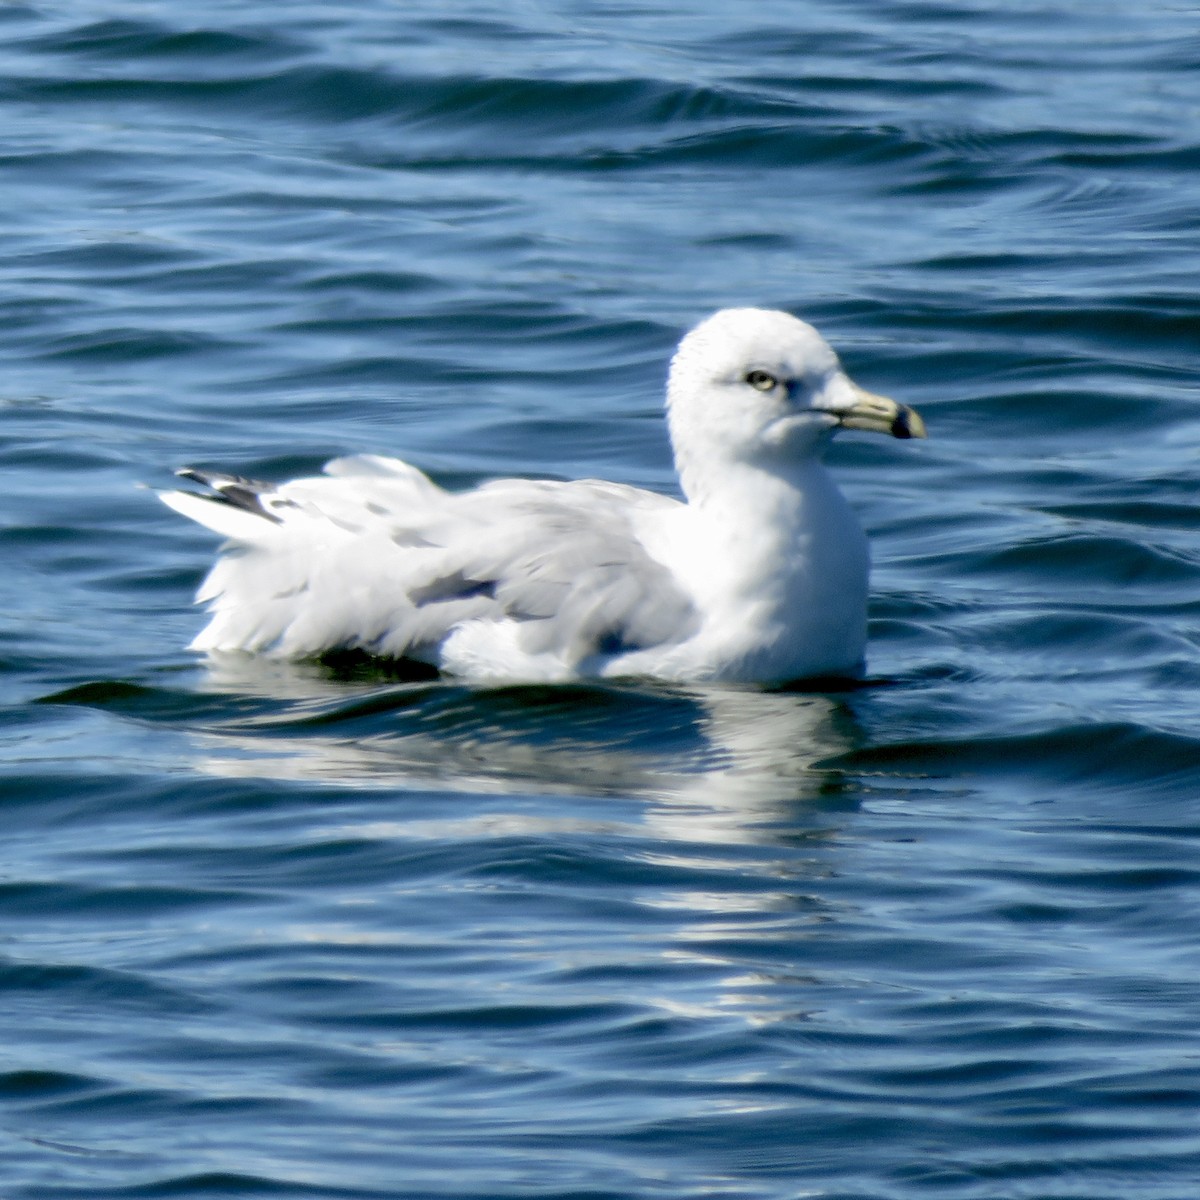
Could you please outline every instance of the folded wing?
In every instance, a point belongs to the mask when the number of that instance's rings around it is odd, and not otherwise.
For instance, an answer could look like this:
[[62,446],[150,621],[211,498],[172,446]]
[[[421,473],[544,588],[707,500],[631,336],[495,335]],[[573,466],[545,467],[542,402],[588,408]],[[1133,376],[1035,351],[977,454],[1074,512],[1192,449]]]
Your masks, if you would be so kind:
[[212,620],[192,645],[205,651],[246,650],[302,659],[345,649],[442,665],[442,650],[451,636],[466,631],[503,638],[513,653],[541,661],[546,673],[577,671],[589,661],[676,642],[692,634],[697,620],[691,601],[665,567],[647,552],[638,530],[678,506],[676,501],[638,489],[595,481],[500,480],[463,493],[447,493],[421,472],[399,460],[365,456],[333,461],[320,475],[275,486],[241,478],[190,471],[182,474],[209,489],[205,494],[178,490],[162,495],[167,505],[230,539],[196,597],[211,608]]

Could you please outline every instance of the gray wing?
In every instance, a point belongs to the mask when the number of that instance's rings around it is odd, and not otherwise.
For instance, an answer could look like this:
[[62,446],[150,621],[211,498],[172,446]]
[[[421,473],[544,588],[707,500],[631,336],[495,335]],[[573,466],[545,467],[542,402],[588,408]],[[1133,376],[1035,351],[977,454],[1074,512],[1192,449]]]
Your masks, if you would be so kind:
[[341,648],[437,663],[440,643],[466,621],[512,622],[524,653],[553,655],[571,670],[591,658],[668,644],[688,637],[698,623],[692,603],[669,570],[649,553],[637,535],[638,523],[677,506],[677,502],[643,490],[600,482],[498,481],[464,493],[447,493],[414,468],[396,460],[362,457],[331,462],[325,475],[273,487],[234,477],[188,476],[215,489],[208,498],[175,491],[162,497],[172,506],[231,538],[197,597],[212,607],[212,622],[193,644],[198,648],[262,650],[290,657],[310,657]]
[[463,496],[463,506],[483,517],[496,515],[495,528],[509,531],[490,547],[485,537],[463,568],[468,579],[484,578],[493,586],[495,601],[505,617],[524,623],[520,633],[521,646],[532,654],[551,653],[573,667],[594,655],[615,655],[681,640],[693,633],[697,619],[692,603],[669,570],[649,554],[636,532],[636,514],[675,506],[676,502],[636,489],[595,481],[564,483],[504,480]]

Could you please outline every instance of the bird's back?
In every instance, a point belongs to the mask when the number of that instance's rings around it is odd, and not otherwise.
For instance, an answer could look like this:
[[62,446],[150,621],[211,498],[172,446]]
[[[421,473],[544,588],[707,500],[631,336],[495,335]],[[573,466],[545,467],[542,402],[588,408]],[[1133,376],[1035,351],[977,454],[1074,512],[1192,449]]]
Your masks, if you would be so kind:
[[366,457],[334,460],[324,474],[273,487],[231,477],[189,474],[210,487],[210,495],[174,491],[162,497],[170,506],[231,539],[197,594],[213,615],[192,646],[205,651],[248,651],[305,659],[348,648],[387,658],[410,658],[478,677],[494,657],[496,675],[554,679],[598,671],[620,655],[685,638],[696,620],[690,599],[646,549],[637,533],[640,522],[679,507],[678,502],[639,489],[596,481],[499,480],[459,494],[445,491],[416,469],[398,460]]

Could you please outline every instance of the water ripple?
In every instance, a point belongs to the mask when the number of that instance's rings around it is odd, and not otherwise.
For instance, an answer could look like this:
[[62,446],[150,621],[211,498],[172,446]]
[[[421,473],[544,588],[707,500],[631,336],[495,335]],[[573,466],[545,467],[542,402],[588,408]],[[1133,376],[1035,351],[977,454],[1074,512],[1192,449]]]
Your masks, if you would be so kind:
[[[948,3],[683,6],[362,4],[346,10],[290,2],[261,13],[203,0],[182,11],[2,7],[8,224],[0,238],[0,415],[0,801],[5,817],[2,1114],[6,1197],[621,1197],[1068,1197],[1181,1200],[1200,1172],[1195,1126],[1198,626],[1196,524],[1194,15],[1177,5],[1020,7]],[[660,418],[663,366],[680,330],[709,309],[746,302],[793,308],[827,330],[856,379],[921,407],[932,437],[918,449],[840,438],[830,461],[873,537],[870,678],[836,695],[636,686],[477,689],[398,677],[369,662],[197,664],[183,648],[202,619],[187,603],[213,547],[135,489],[190,461],[272,478],[312,471],[333,454],[392,450],[456,487],[505,473],[614,478],[666,490],[675,485]]]

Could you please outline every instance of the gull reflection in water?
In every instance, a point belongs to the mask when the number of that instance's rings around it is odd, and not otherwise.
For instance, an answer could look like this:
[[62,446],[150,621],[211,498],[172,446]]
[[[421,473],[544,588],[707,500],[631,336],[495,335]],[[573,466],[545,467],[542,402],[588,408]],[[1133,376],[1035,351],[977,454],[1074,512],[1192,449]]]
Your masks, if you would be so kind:
[[[470,688],[441,681],[395,684],[335,680],[319,669],[236,656],[213,665],[204,685],[208,691],[267,700],[267,704],[196,731],[198,755],[192,764],[207,773],[230,777],[264,777],[373,788],[525,795],[619,796],[643,802],[641,822],[665,837],[685,841],[761,841],[766,828],[794,821],[798,803],[826,812],[844,810],[837,767],[825,764],[849,750],[857,740],[854,720],[844,701],[828,694],[775,692],[725,686],[688,687],[624,684]],[[505,833],[547,831],[548,814],[514,813]],[[407,835],[420,835],[420,817],[403,822]],[[440,821],[437,837],[449,833]]]
[[[312,808],[312,823],[290,828],[294,838],[442,841],[485,863],[491,852],[470,847],[498,839],[519,844],[512,870],[538,872],[548,847],[572,847],[585,891],[615,866],[626,877],[621,903],[656,914],[648,926],[594,930],[577,944],[582,926],[559,931],[571,946],[569,957],[604,971],[616,963],[624,980],[631,964],[642,964],[640,1001],[654,1010],[695,1019],[735,1017],[755,1025],[793,1018],[808,1002],[805,972],[758,949],[781,938],[798,945],[835,919],[818,882],[836,869],[841,834],[861,792],[852,779],[844,783],[836,760],[861,740],[848,705],[836,696],[739,689],[635,685],[469,688],[445,682],[407,684],[336,680],[312,670],[242,660],[209,677],[209,718],[195,732],[194,769],[227,777],[282,779],[321,783],[359,793],[362,803]],[[307,925],[297,936],[318,941],[408,935],[355,922]],[[685,963],[698,968],[708,984],[681,997],[675,969]]]

